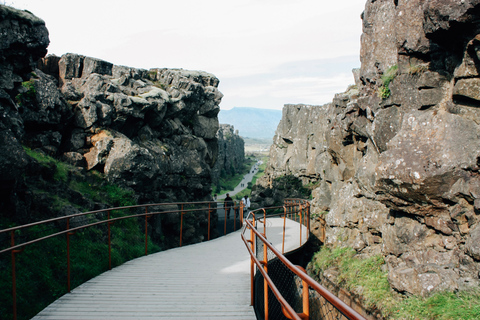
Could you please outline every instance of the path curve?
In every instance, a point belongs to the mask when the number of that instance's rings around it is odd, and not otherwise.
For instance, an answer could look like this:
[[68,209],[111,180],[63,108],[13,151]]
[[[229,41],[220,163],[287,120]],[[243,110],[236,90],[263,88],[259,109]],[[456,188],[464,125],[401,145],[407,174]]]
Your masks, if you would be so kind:
[[[45,319],[53,320],[68,319],[84,320],[101,319],[184,319],[194,320],[219,319],[245,320],[256,319],[253,309],[250,305],[250,262],[248,252],[240,236],[240,230],[228,235],[206,242],[168,250],[133,260],[102,274],[78,287],[53,303],[32,319],[38,320]],[[268,235],[269,239],[281,246],[281,236],[283,228],[283,219],[273,217],[269,220]],[[286,248],[292,249],[298,247],[299,224],[287,219],[287,239]]]

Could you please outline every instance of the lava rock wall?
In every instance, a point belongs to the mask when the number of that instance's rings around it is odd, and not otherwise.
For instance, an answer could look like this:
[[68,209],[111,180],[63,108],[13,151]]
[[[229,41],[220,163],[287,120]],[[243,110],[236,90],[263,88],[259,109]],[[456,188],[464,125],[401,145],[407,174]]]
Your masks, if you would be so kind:
[[344,93],[336,95],[332,103],[322,106],[286,105],[270,153],[271,159],[264,178],[258,183],[265,187],[271,186],[274,179],[284,175],[292,175],[317,188],[313,192],[312,211],[317,218],[313,226],[326,245],[352,246],[360,255],[382,254],[387,264],[390,284],[397,292],[427,296],[436,291],[465,289],[479,284],[480,256],[480,93],[480,46],[479,1],[410,1],[379,0],[367,1],[363,15],[363,33],[361,39],[361,68],[354,71],[355,84]]

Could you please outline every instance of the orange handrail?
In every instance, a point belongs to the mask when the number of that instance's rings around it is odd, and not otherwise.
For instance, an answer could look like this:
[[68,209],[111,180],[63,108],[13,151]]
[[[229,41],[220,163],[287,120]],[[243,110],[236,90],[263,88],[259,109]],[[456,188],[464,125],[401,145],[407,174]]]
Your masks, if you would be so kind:
[[[76,231],[105,224],[107,225],[108,257],[108,268],[112,269],[111,236],[111,225],[118,221],[134,218],[144,217],[145,221],[145,255],[148,255],[148,219],[155,215],[173,213],[180,213],[181,218],[180,237],[180,246],[182,246],[183,215],[187,213],[202,212],[208,212],[208,240],[210,240],[210,235],[212,204],[215,203],[215,209],[219,208],[216,202],[208,201],[198,202],[181,203],[183,202],[149,204],[110,208],[106,209],[92,211],[54,218],[0,230],[0,234],[9,233],[11,238],[10,245],[6,248],[0,248],[0,254],[10,252],[12,263],[12,288],[13,318],[17,319],[17,312],[16,263],[16,255],[24,250],[24,248],[33,244],[55,237],[65,235],[67,248],[66,270],[67,276],[67,292],[71,292],[71,273],[70,250],[70,236],[74,235]],[[56,230],[51,233],[38,238],[20,243],[15,243],[15,232],[32,227],[63,221],[67,221],[65,230],[59,231]],[[101,213],[106,213],[106,219],[88,223],[72,228],[70,226],[71,219],[84,216],[94,216],[98,219]],[[144,213],[123,216],[112,218],[111,213],[112,211],[144,208]],[[173,204],[182,207],[177,210],[148,212],[150,207],[172,206]],[[193,209],[184,209],[184,204],[195,206],[200,206]],[[226,227],[224,233],[226,235]]]
[[[348,319],[357,320],[364,320],[366,319],[341,300],[326,289],[308,275],[303,268],[296,266],[287,259],[283,254],[284,249],[282,243],[282,252],[278,251],[268,240],[266,236],[266,221],[267,217],[265,211],[272,208],[263,208],[251,212],[245,220],[244,228],[241,235],[244,242],[251,257],[252,264],[257,264],[257,269],[262,275],[264,279],[264,288],[265,292],[264,303],[265,320],[268,320],[268,298],[267,293],[269,288],[274,295],[282,307],[282,311],[287,318],[292,319],[309,319],[308,288],[305,289],[306,286],[316,291],[330,304]],[[267,247],[283,265],[301,279],[304,287],[302,291],[303,301],[303,312],[297,314],[281,294],[268,274],[268,262],[266,257]],[[300,226],[302,229],[302,223],[308,225],[307,232],[309,232],[309,203],[305,200],[299,200],[291,201],[289,198],[285,203],[283,220],[285,221],[287,214],[296,221],[296,211],[295,207],[298,207]],[[262,241],[264,248],[264,261],[259,261],[254,250],[253,242]],[[255,213],[258,213],[264,217],[264,229],[262,233],[256,229]],[[250,240],[246,239],[245,232],[250,229]],[[253,270],[251,270],[251,282],[253,286],[254,275]],[[300,245],[302,245],[302,237],[300,232]],[[291,217],[292,213],[295,214],[295,217]],[[283,237],[286,237],[284,231]],[[254,305],[253,299],[251,304]]]

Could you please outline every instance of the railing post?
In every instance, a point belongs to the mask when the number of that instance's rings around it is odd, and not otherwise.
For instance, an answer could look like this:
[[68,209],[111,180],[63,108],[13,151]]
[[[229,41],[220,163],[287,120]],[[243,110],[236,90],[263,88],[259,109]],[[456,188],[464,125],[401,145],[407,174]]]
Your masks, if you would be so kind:
[[108,254],[109,266],[109,270],[113,269],[112,268],[111,259],[111,222],[109,221],[110,219],[110,210],[108,210],[107,213],[107,217],[108,223],[107,221],[108,235]]
[[182,247],[183,228],[183,218],[184,210],[183,212],[184,206],[184,204],[181,204],[181,216],[180,233],[180,241],[179,246]]
[[[308,320],[309,318],[309,287],[308,283],[304,280],[302,278],[302,309],[303,309],[301,314],[297,314],[303,319]],[[302,266],[296,266],[305,273],[306,273],[305,267],[304,269]]]
[[[269,315],[268,294],[268,283],[265,277],[264,279],[264,320],[268,320]],[[264,245],[264,255],[263,259],[264,269],[265,273],[268,274],[268,248],[265,242]],[[264,228],[265,230],[266,221],[264,221]]]
[[208,217],[208,240],[210,240],[210,232],[211,216],[211,202],[209,202]]
[[226,231],[227,219],[227,210],[230,210],[230,208],[227,209],[227,206],[224,205],[225,211],[224,227],[224,235],[226,235]]
[[244,208],[244,206],[243,201],[240,201],[240,214],[239,212],[240,218],[240,224],[243,225]]
[[[251,279],[251,306],[253,306],[255,305],[254,296],[254,268],[255,264],[252,256],[251,259],[250,267]],[[256,255],[255,248],[255,237],[253,229],[251,229],[251,233],[250,237],[252,253],[253,252],[255,256]],[[255,216],[253,216],[252,222],[252,226],[255,226]]]
[[148,206],[146,206],[145,209],[145,256],[148,255],[148,219],[150,216],[148,214]]
[[[70,250],[70,235],[73,235],[73,233],[69,232],[66,233],[67,243],[67,290],[69,294],[71,291],[71,269]],[[69,230],[69,222],[70,218],[67,218],[66,226],[66,230]]]
[[233,206],[233,210],[234,222],[233,231],[236,231],[236,212],[237,206],[234,202]]
[[291,200],[288,201],[289,215],[290,219],[292,219],[292,207],[291,203],[292,204]]
[[306,209],[307,207],[307,239],[309,239],[310,235],[310,205],[307,201]]
[[302,231],[303,227],[302,222],[303,224],[302,216],[303,210],[303,206],[301,203],[299,206],[299,219],[300,233],[299,242],[300,242],[299,244],[301,247],[302,243]]
[[263,234],[266,239],[266,211],[267,210],[263,209],[264,214],[264,218],[263,222],[264,226],[264,234]]
[[284,220],[283,229],[282,246],[282,254],[284,254],[285,237],[286,235],[286,220],[287,212],[287,208],[288,207],[284,206]]
[[[17,313],[16,292],[16,276],[15,255],[15,250],[11,251],[12,271],[12,294],[13,314],[13,319],[16,320],[17,318]],[[14,237],[14,232],[12,229],[11,234],[11,244],[12,248],[15,244]]]

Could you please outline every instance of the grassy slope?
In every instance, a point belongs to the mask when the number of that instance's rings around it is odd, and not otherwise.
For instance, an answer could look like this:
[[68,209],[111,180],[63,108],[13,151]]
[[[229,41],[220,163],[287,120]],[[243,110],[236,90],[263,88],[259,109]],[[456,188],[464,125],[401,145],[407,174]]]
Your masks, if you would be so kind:
[[[67,292],[66,251],[67,251],[66,236],[63,235],[26,247],[24,251],[16,255],[17,291],[17,307],[19,319],[29,319],[59,297]],[[43,154],[26,149],[27,153],[45,168],[53,168],[53,177],[47,177],[48,181],[41,179],[26,179],[29,190],[35,195],[41,194],[43,199],[49,203],[49,213],[42,213],[42,219],[47,215],[53,216],[63,207],[69,205],[77,208],[81,211],[87,211],[78,203],[70,202],[68,194],[80,195],[84,202],[102,203],[107,207],[125,206],[135,204],[134,194],[106,182],[100,174],[80,175],[76,169]],[[106,225],[80,230],[70,237],[72,289],[108,269],[108,248]],[[144,254],[144,243],[145,237],[137,220],[131,219],[116,222],[112,227],[112,268]],[[12,319],[12,273],[10,253],[0,255],[0,314],[1,318]],[[27,239],[27,235],[35,234],[36,238],[66,229],[60,222],[17,231],[15,235],[17,242]],[[15,221],[3,215],[0,219],[0,229],[17,225]],[[149,240],[149,252],[155,252],[161,249]],[[112,217],[117,217],[129,213],[112,212]],[[97,221],[95,217],[90,217],[89,222]],[[65,193],[59,195],[59,190]]]
[[384,261],[382,256],[376,256],[361,260],[355,257],[355,250],[350,248],[337,248],[331,249],[324,247],[312,258],[311,267],[314,275],[321,274],[325,270],[336,266],[338,273],[337,281],[340,286],[362,297],[364,306],[368,308],[377,308],[389,319],[427,320],[434,319],[444,320],[451,319],[480,319],[480,289],[455,293],[449,292],[437,293],[428,298],[414,297],[402,298],[393,292],[388,282],[387,273],[384,269]]

